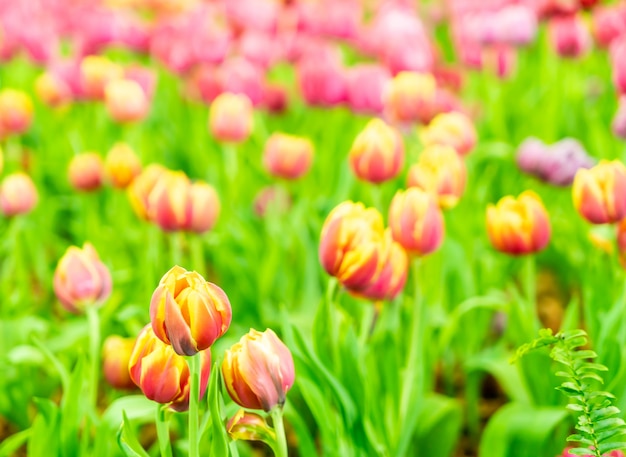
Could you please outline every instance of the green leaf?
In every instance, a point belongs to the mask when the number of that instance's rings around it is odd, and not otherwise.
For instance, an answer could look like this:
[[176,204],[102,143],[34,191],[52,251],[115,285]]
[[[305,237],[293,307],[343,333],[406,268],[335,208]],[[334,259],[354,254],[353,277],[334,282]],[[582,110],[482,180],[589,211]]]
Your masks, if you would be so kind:
[[[414,449],[409,455],[418,455],[445,457],[452,455],[460,436],[462,421],[462,408],[457,400],[436,394],[423,399],[420,406],[420,413],[417,420],[417,426],[415,430]],[[407,455],[402,453],[396,455]]]
[[20,447],[23,446],[30,437],[32,432],[30,428],[22,431],[18,432],[7,438],[0,444],[0,457],[9,457],[13,456]]
[[60,447],[59,438],[60,434],[59,425],[59,408],[55,403],[48,399],[37,398],[33,400],[39,411],[33,422],[28,442],[28,447],[29,457],[48,457],[52,455],[60,455]]
[[85,404],[84,399],[84,392],[83,388],[86,376],[85,369],[86,365],[84,356],[79,358],[69,379],[68,389],[63,393],[63,398],[61,402],[61,439],[64,455],[79,455],[79,439],[80,435],[79,430],[80,424],[85,414],[84,408]]
[[226,457],[230,455],[228,443],[228,436],[223,421],[221,413],[220,403],[222,399],[220,386],[221,376],[220,364],[216,362],[212,368],[209,382],[208,395],[208,401],[211,418],[211,448],[210,455],[216,457]]
[[125,412],[123,412],[123,421],[117,436],[118,445],[124,453],[126,457],[150,457],[148,453],[141,447],[127,417]]
[[610,443],[600,443],[598,447],[601,453],[604,454],[610,452],[614,450],[622,450],[622,451],[626,449],[626,442],[612,442]]

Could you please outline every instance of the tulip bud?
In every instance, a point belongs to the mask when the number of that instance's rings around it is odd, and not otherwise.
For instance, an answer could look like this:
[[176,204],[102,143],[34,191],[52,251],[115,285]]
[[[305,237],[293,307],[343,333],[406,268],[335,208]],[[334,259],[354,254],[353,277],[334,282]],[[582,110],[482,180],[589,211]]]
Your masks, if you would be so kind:
[[420,135],[421,142],[427,147],[431,145],[437,144],[449,146],[453,148],[462,156],[468,154],[474,147],[477,140],[477,136],[476,131],[472,122],[466,115],[458,112],[441,113],[435,117],[428,126],[424,128]]
[[220,142],[226,142],[239,143],[245,141],[250,135],[253,128],[253,105],[245,95],[239,94],[223,93],[216,97],[210,107],[209,120],[209,128],[213,136]]
[[586,27],[580,16],[573,14],[551,18],[549,24],[549,35],[552,46],[561,57],[580,57],[589,51],[592,43],[590,32]]
[[[131,379],[142,391],[147,398],[162,404],[169,404],[174,411],[185,411],[189,408],[190,386],[190,374],[188,366],[184,358],[176,353],[169,344],[163,343],[154,333],[149,323],[143,329],[138,336],[130,358],[128,367]],[[201,366],[200,383],[200,400],[205,394],[209,378],[211,363],[211,352],[207,350],[200,353]]]
[[5,216],[13,216],[30,212],[38,202],[38,192],[31,178],[23,172],[17,172],[5,177],[0,186],[0,208]]
[[537,138],[533,137],[529,137],[522,142],[518,148],[516,155],[516,161],[518,166],[523,172],[531,174],[537,174],[542,168],[542,163],[546,154],[548,153],[548,147],[544,142]]
[[198,272],[190,272],[176,265],[164,275],[152,296],[150,304],[150,312],[152,327],[156,336],[166,344],[171,344],[177,354],[191,356],[210,347],[214,342],[226,332],[230,325],[232,316],[231,306],[228,298],[221,288],[214,284],[206,281]]
[[135,385],[131,379],[128,368],[131,355],[136,339],[134,338],[123,338],[117,335],[111,335],[104,340],[103,347],[103,373],[106,380],[114,389],[132,389]]
[[5,88],[0,91],[0,134],[4,136],[11,135],[18,135],[24,133],[29,127],[32,121],[33,109],[33,105],[31,100],[27,94],[19,90]]
[[492,244],[499,251],[514,255],[522,255],[537,252],[545,248],[549,241],[551,232],[550,221],[546,210],[539,196],[531,191],[524,191],[517,199],[511,196],[504,197],[495,205],[489,205],[487,209],[487,228],[489,237]]
[[35,91],[39,99],[48,106],[55,108],[69,104],[73,98],[72,91],[65,81],[54,74],[48,72],[40,75],[35,82]]
[[384,236],[381,241],[382,245],[378,268],[368,286],[356,294],[374,300],[393,300],[403,289],[405,285],[407,277],[409,260],[406,252],[400,244],[393,240],[390,229],[387,229]]
[[104,165],[102,160],[98,153],[94,152],[86,152],[81,154],[74,156],[70,162],[68,169],[69,181],[74,188],[80,191],[92,191],[97,190],[102,186],[104,179]]
[[227,423],[227,431],[232,440],[261,441],[269,444],[275,443],[276,435],[273,429],[269,427],[264,418],[257,414],[240,409]]
[[421,189],[413,187],[404,191],[398,190],[392,200],[389,211],[389,224],[394,239],[410,253],[419,256],[428,254],[437,250],[443,241],[444,229],[444,222],[442,213],[433,197]]
[[615,160],[610,162],[603,160],[591,169],[579,169],[575,176],[572,189],[574,205],[580,214],[591,223],[600,224],[617,222],[626,217],[626,175],[626,168],[622,162]]
[[270,328],[262,332],[252,329],[249,333],[243,336],[240,341],[227,350],[222,366],[222,371],[227,391],[233,400],[242,407],[250,409],[262,409],[268,412],[277,406],[282,407],[285,402],[287,393],[294,383],[295,375],[293,359],[289,350]]
[[353,291],[359,291],[369,287],[378,269],[381,246],[381,239],[384,233],[383,218],[375,208],[365,208],[363,204],[348,201],[339,205],[331,211],[323,225],[319,249],[319,257],[322,265],[328,274],[337,278],[342,285]]
[[311,141],[306,138],[277,132],[271,135],[266,142],[263,157],[263,162],[264,166],[269,173],[274,176],[287,179],[297,179],[307,173],[310,168],[314,152],[314,147]]
[[136,81],[125,79],[117,79],[110,82],[106,85],[104,95],[106,107],[110,115],[116,122],[123,123],[131,123],[144,119],[148,113],[149,107],[149,101],[142,87]]
[[437,199],[441,208],[448,209],[456,206],[464,191],[466,179],[466,167],[461,157],[450,146],[434,145],[425,149],[420,157],[418,162],[409,169],[407,181],[408,187],[418,187],[434,195]]
[[399,72],[388,84],[384,91],[383,96],[384,112],[390,121],[396,123],[403,123],[426,122],[431,118],[431,113],[435,102],[436,88],[436,83],[435,79],[432,75],[427,73],[405,72]]
[[372,119],[357,136],[352,145],[349,155],[350,165],[357,178],[377,184],[395,178],[401,170],[404,162],[404,144],[399,133],[380,119]]
[[55,294],[63,306],[69,311],[76,314],[81,313],[86,306],[96,306],[101,304],[109,297],[112,287],[111,276],[105,265],[101,262],[97,253],[90,243],[85,243],[82,249],[74,246],[69,247],[59,262],[55,271],[53,284]]
[[191,185],[191,219],[187,229],[197,233],[203,233],[211,229],[215,224],[220,212],[220,200],[214,188],[208,184],[203,182],[197,182]]
[[102,56],[86,56],[81,62],[80,67],[81,85],[86,96],[92,99],[103,99],[105,94],[105,88],[111,81],[123,78],[123,69],[118,65],[107,58]]
[[149,220],[149,197],[161,176],[169,170],[159,164],[150,164],[144,169],[142,173],[135,178],[128,187],[128,195],[132,208],[139,217],[145,220]]
[[132,181],[141,173],[141,162],[131,147],[125,143],[116,143],[109,151],[105,159],[104,166],[105,173],[109,181],[114,187],[122,189],[127,188]]
[[361,64],[351,67],[347,75],[347,90],[348,102],[352,110],[359,113],[374,114],[382,114],[384,109],[383,102],[383,95],[385,88],[391,79],[389,71],[385,68],[379,65],[367,64]]

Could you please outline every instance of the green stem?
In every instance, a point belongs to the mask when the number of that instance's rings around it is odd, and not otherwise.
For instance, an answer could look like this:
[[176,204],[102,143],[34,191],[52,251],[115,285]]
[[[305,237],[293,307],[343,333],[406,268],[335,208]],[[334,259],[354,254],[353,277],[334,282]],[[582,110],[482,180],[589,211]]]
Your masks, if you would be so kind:
[[230,192],[232,196],[233,187],[235,186],[235,181],[239,170],[238,157],[238,151],[236,145],[231,143],[224,143],[222,148],[224,161],[224,168],[227,179],[227,185],[229,189],[229,194]]
[[198,437],[199,425],[199,401],[201,360],[198,354],[190,357],[186,357],[186,361],[189,367],[190,373],[190,386],[189,409],[189,457],[199,457],[199,441]]
[[206,272],[206,266],[204,260],[204,255],[203,242],[202,235],[198,234],[191,234],[190,237],[190,249],[192,264],[192,268],[199,273],[204,276]]
[[167,406],[156,404],[156,427],[161,457],[172,457],[172,452],[170,443],[169,428],[169,411]]
[[526,327],[527,337],[531,338],[536,334],[539,329],[539,325],[536,308],[536,258],[533,254],[524,256],[523,262],[523,276],[524,300],[526,304],[522,314],[526,323]]
[[283,420],[283,410],[281,406],[275,406],[270,412],[273,422],[274,429],[276,436],[276,445],[274,449],[275,457],[288,457],[288,450]]
[[89,379],[90,383],[89,394],[90,404],[92,407],[96,417],[97,417],[97,403],[100,365],[100,345],[101,341],[100,328],[100,322],[98,310],[98,307],[93,304],[87,304],[86,309],[89,333],[89,341],[90,363]]
[[180,231],[177,231],[170,234],[171,248],[171,260],[172,266],[177,265],[182,266],[183,261],[184,259],[183,250],[184,232]]

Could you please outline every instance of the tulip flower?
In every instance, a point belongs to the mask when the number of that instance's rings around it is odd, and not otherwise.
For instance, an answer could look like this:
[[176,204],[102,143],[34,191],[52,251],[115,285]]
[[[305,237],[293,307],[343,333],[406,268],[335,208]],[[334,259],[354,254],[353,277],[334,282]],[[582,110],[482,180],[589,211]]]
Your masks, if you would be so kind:
[[109,297],[112,287],[111,276],[105,265],[101,262],[97,253],[91,244],[85,243],[82,249],[75,246],[69,247],[59,262],[55,271],[53,283],[54,291],[61,304],[69,311],[76,314],[80,313],[88,306],[96,306],[101,304]]
[[130,389],[135,386],[134,382],[131,380],[128,367],[132,351],[135,344],[136,338],[124,338],[117,335],[111,335],[104,340],[103,347],[103,352],[102,356],[104,377],[108,384],[117,389]]
[[592,44],[591,34],[580,16],[576,14],[560,16],[551,18],[549,24],[549,35],[552,46],[561,57],[579,57],[585,54],[590,48]]
[[308,57],[300,62],[297,67],[297,79],[301,94],[306,103],[312,106],[333,107],[345,102],[347,98],[347,86],[345,72],[340,62],[335,59],[326,57],[323,61],[312,57]]
[[430,73],[401,72],[394,77],[387,85],[383,93],[384,112],[390,121],[396,123],[403,123],[426,122],[431,118],[436,95],[436,82],[434,77]]
[[388,219],[394,240],[404,247],[408,253],[420,256],[434,252],[442,244],[444,233],[444,222],[442,213],[437,203],[430,194],[415,186],[404,191],[399,190],[393,198],[390,206]]
[[144,169],[142,173],[133,180],[128,187],[128,195],[132,208],[139,217],[145,220],[149,220],[150,215],[149,198],[151,193],[161,176],[169,170],[159,164],[150,164]]
[[369,287],[378,270],[384,228],[381,214],[375,208],[365,208],[363,204],[348,201],[339,205],[331,211],[323,225],[319,248],[319,257],[322,265],[328,274],[337,278],[342,285],[353,291],[359,291]]
[[307,173],[310,168],[312,162],[314,151],[313,143],[309,139],[277,132],[271,135],[266,142],[263,155],[263,164],[265,168],[271,175],[282,178],[289,179],[297,179]]
[[214,188],[208,184],[203,182],[196,182],[191,185],[190,196],[191,202],[191,217],[187,229],[197,233],[203,233],[211,229],[215,224],[220,212],[220,200]]
[[39,99],[45,104],[53,108],[64,106],[68,104],[72,101],[73,97],[72,91],[65,81],[53,73],[47,72],[40,75],[35,82],[35,91]]
[[104,164],[104,170],[108,180],[115,188],[126,189],[132,181],[141,173],[141,163],[134,151],[127,143],[117,143],[108,151]]
[[352,145],[349,155],[349,159],[352,170],[359,179],[377,184],[395,178],[401,170],[404,160],[404,144],[399,133],[380,119],[372,119],[357,136]]
[[[185,411],[189,408],[190,388],[190,374],[188,366],[184,358],[176,353],[169,344],[163,343],[154,333],[149,323],[139,334],[131,355],[128,367],[131,379],[142,391],[147,398],[162,404],[169,404],[174,411]],[[207,350],[200,353],[201,362],[200,381],[200,400],[206,391],[211,367],[211,352]]]
[[149,108],[149,101],[142,87],[135,81],[127,79],[116,79],[107,84],[104,91],[104,99],[107,110],[112,119],[119,123],[130,123],[142,120],[148,114]]
[[[38,201],[38,192],[31,178],[23,172],[18,172],[5,177],[0,186],[0,209],[5,216],[13,216],[30,212],[36,205]],[[0,155],[0,163],[2,161]]]
[[257,414],[240,409],[228,422],[226,428],[229,435],[233,440],[262,441],[272,445],[276,442],[275,432],[269,426],[264,418]]
[[182,230],[189,226],[191,215],[191,183],[188,177],[181,171],[176,172],[168,170],[160,175],[148,197],[148,207],[149,211],[148,216],[150,220],[158,225],[165,231],[173,231]]
[[382,240],[382,245],[378,268],[367,287],[356,294],[372,300],[381,300],[385,299],[392,300],[403,290],[407,279],[409,260],[406,252],[400,244],[393,240],[390,229],[387,229]]
[[253,108],[252,104],[247,96],[240,94],[223,93],[215,98],[210,107],[209,120],[209,128],[212,134],[218,141],[223,142],[239,143],[245,141],[251,134],[253,127]]
[[88,98],[102,100],[105,95],[105,89],[110,82],[123,77],[123,71],[122,67],[103,56],[88,56],[82,59],[80,66],[80,71],[81,83],[84,93]]
[[232,316],[231,305],[224,291],[216,285],[206,281],[198,272],[190,272],[178,266],[174,266],[162,278],[151,299],[150,306],[150,312],[152,327],[156,336],[166,344],[171,344],[177,354],[191,356],[210,347],[214,342],[226,332],[230,325]]
[[428,126],[424,128],[420,134],[420,139],[426,147],[437,144],[453,147],[461,156],[468,154],[474,147],[477,140],[477,136],[475,128],[471,120],[464,114],[457,112],[441,113],[435,117]]
[[227,391],[233,400],[244,408],[262,410],[268,412],[278,406],[282,408],[285,402],[287,393],[293,385],[295,378],[295,373],[293,359],[289,350],[270,328],[263,332],[252,329],[226,352],[222,367],[222,371]]
[[408,187],[418,187],[434,195],[438,200],[440,207],[447,209],[454,207],[462,195],[465,187],[466,177],[466,169],[462,158],[450,146],[434,145],[425,149],[422,153],[417,164],[410,167],[408,174],[407,183]]
[[626,168],[623,163],[617,160],[609,161],[602,160],[599,164],[590,169],[579,169],[575,176],[572,189],[574,205],[580,214],[591,223],[595,224],[614,223],[626,217],[626,180]]
[[5,88],[0,91],[0,135],[4,136],[13,135],[18,135],[23,133],[29,128],[32,121],[33,111],[33,105],[29,96],[20,90]]
[[94,152],[87,152],[74,156],[70,162],[68,170],[69,181],[74,188],[80,191],[92,191],[97,190],[102,186],[104,179],[104,164],[98,153]]
[[375,115],[382,114],[384,109],[383,102],[383,94],[385,89],[391,78],[389,71],[385,68],[379,65],[369,64],[362,64],[353,66],[349,69],[346,80],[347,84],[347,94],[348,102],[352,110],[358,113],[373,114]]
[[520,255],[538,252],[547,246],[550,238],[551,228],[548,214],[539,196],[531,191],[524,191],[517,199],[511,196],[504,197],[495,205],[489,205],[487,209],[487,228],[489,237],[492,244],[497,250],[513,255]]

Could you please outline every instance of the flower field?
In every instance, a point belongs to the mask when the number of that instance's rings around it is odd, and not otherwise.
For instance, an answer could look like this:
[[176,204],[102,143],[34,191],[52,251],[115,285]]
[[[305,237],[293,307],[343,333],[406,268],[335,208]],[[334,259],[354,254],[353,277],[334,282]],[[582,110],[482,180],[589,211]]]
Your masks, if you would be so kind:
[[161,456],[513,457],[624,456],[626,445],[626,9],[624,1],[549,0],[0,0],[0,456],[71,457]]

